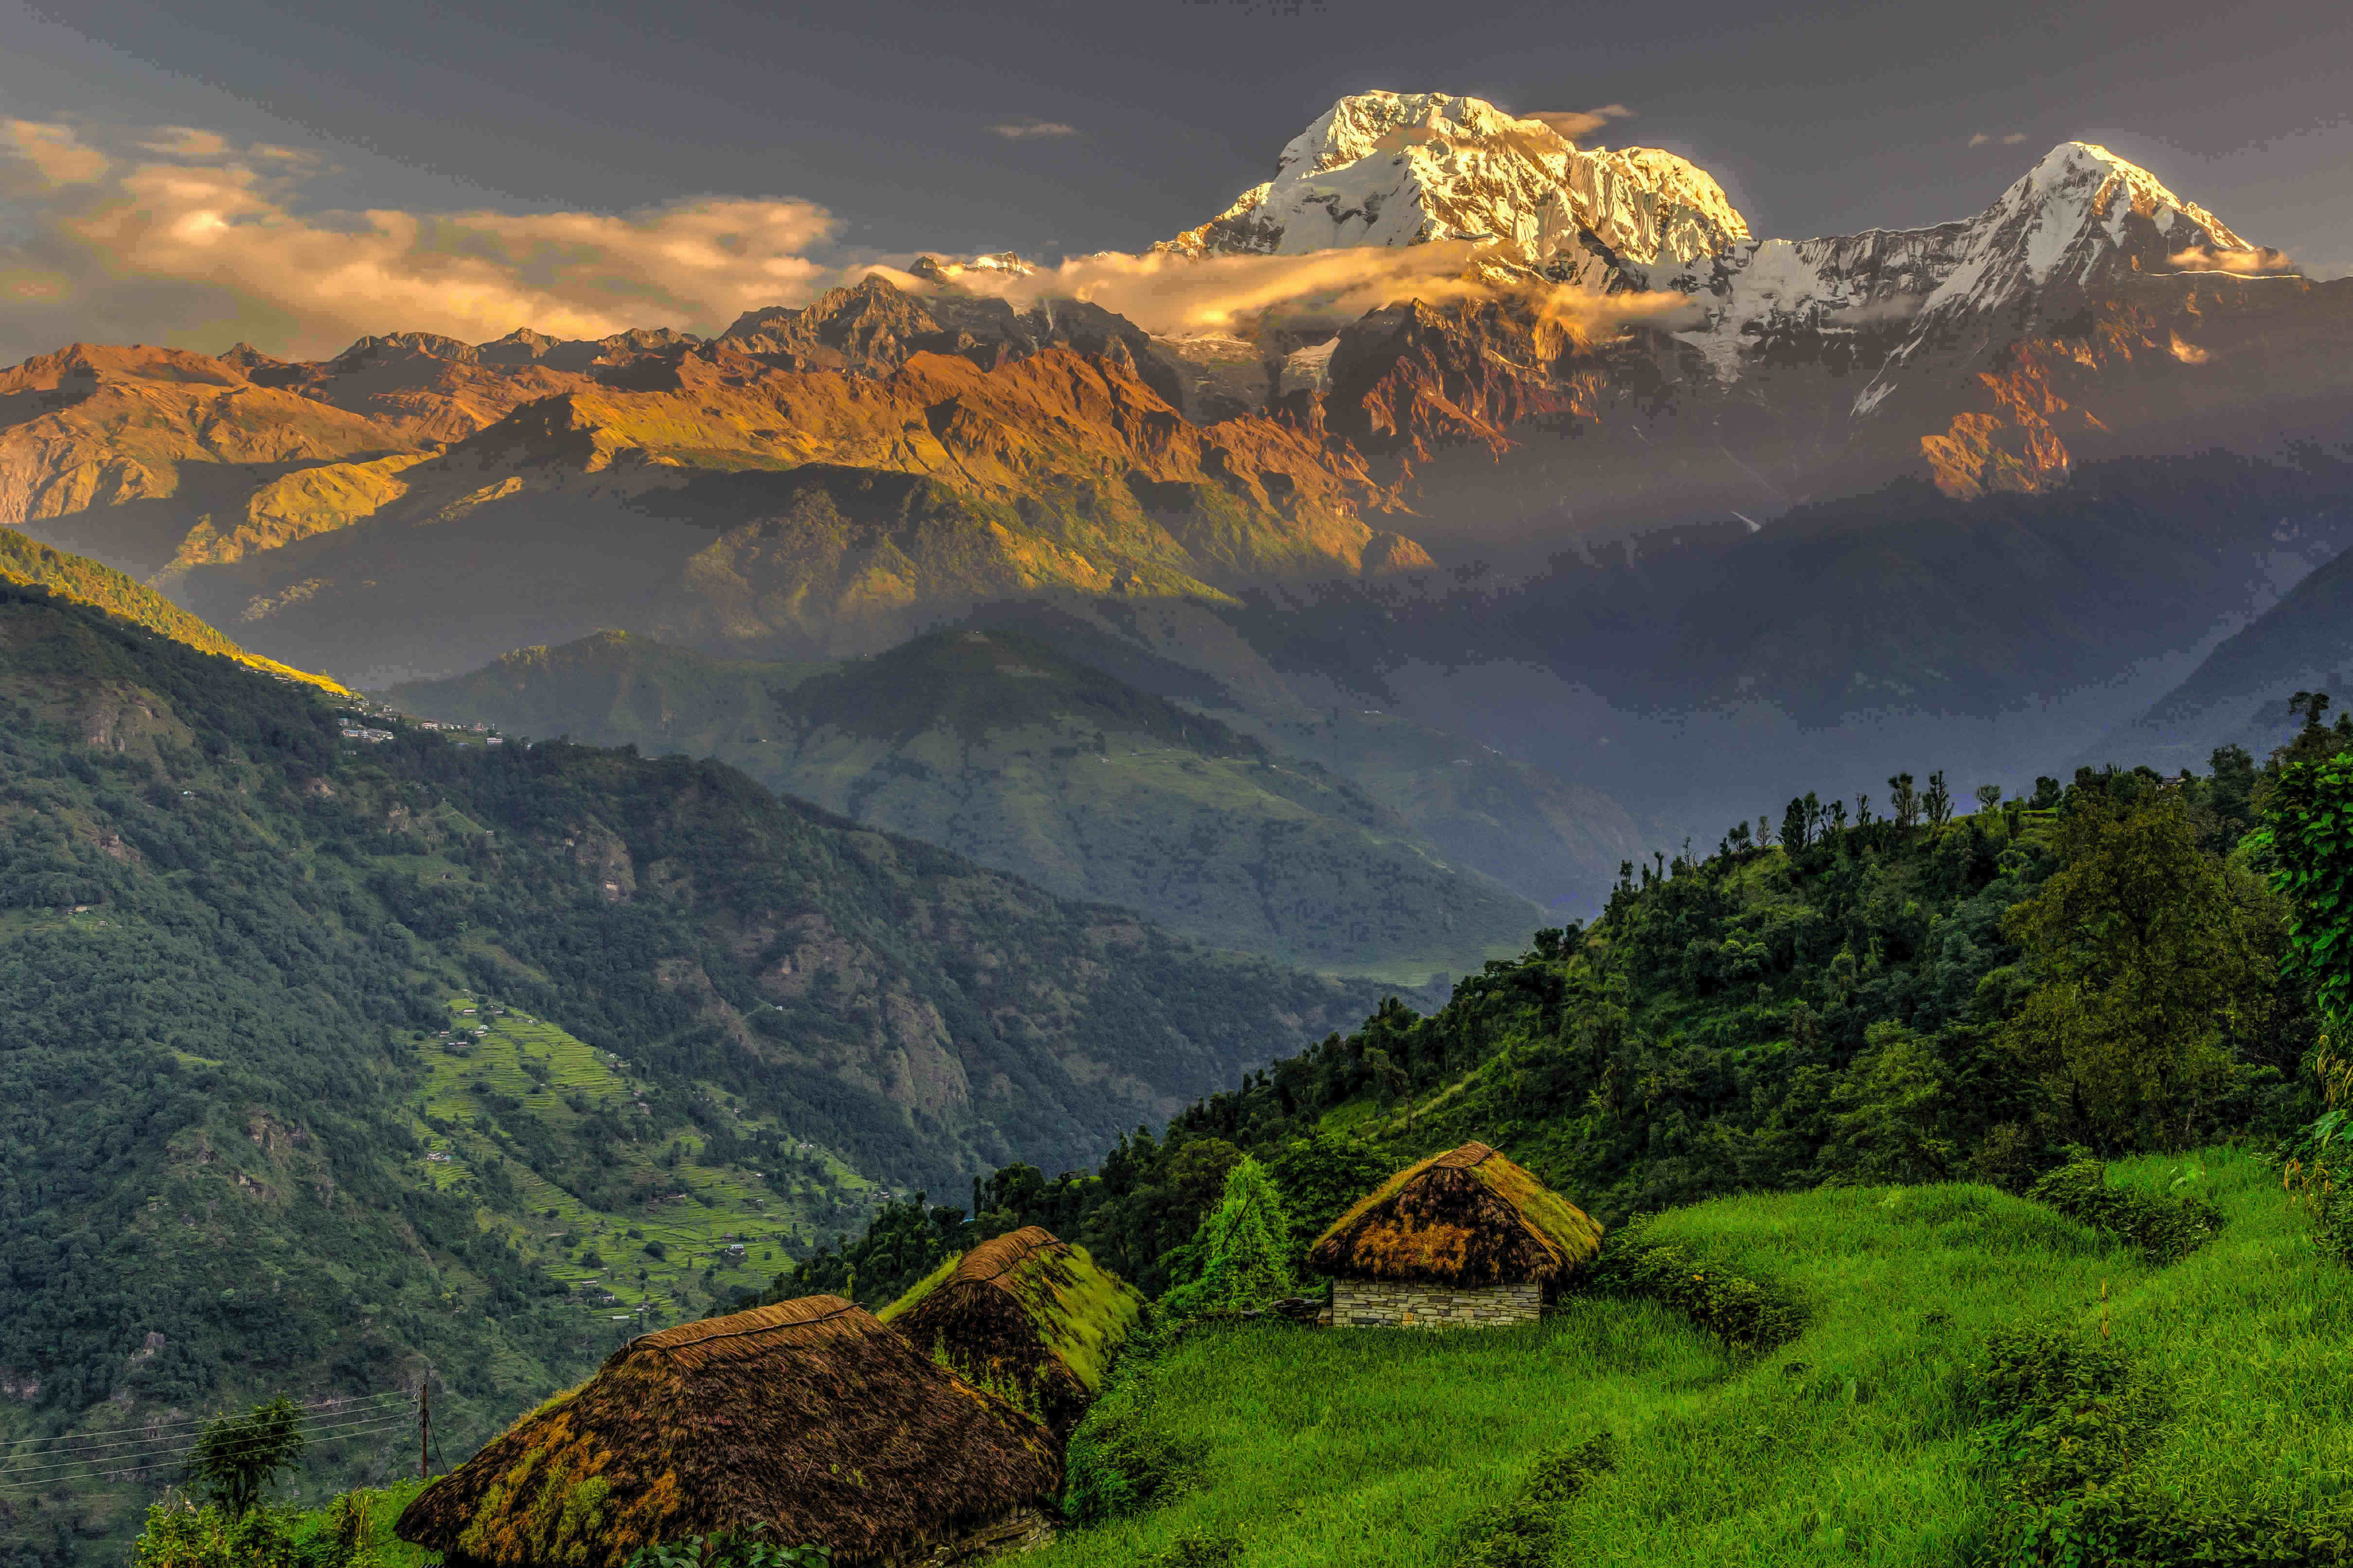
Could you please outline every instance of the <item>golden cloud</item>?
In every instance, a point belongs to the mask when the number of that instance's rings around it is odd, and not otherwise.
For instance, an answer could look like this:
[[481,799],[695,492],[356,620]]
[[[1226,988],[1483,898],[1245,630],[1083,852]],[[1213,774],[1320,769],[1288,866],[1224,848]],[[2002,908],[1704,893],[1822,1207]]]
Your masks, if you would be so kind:
[[[315,209],[302,203],[304,184],[321,167],[314,155],[268,145],[235,145],[188,127],[92,132],[37,121],[0,121],[0,192],[19,238],[0,246],[0,355],[37,353],[73,338],[216,347],[240,338],[269,353],[305,358],[332,353],[361,335],[415,329],[480,342],[527,326],[557,336],[597,337],[647,324],[715,333],[746,310],[799,302],[876,271],[913,291],[927,286],[904,271],[838,250],[833,215],[807,200],[707,196],[621,213]],[[1275,257],[1087,256],[1025,274],[997,268],[957,269],[962,286],[1025,307],[1048,297],[1091,300],[1158,333],[1229,332],[1266,322],[1338,324],[1387,304],[1513,299],[1579,340],[1690,310],[1683,295],[1603,295],[1543,281],[1468,241]]]
[[744,310],[802,298],[858,277],[865,268],[820,256],[838,226],[827,209],[804,200],[703,197],[622,213],[305,209],[300,196],[314,160],[276,146],[234,147],[209,132],[177,127],[121,134],[104,150],[64,126],[11,121],[0,143],[24,174],[9,188],[33,237],[0,253],[0,272],[55,279],[42,298],[79,297],[74,335],[98,330],[167,342],[196,324],[245,335],[271,353],[329,353],[364,333],[410,328],[480,341],[528,325],[557,335],[595,337],[653,322],[715,332]]
[[0,122],[0,140],[47,186],[53,188],[97,182],[106,174],[111,163],[102,153],[83,144],[72,128],[58,123],[12,120]]
[[2168,257],[2168,264],[2184,271],[2217,271],[2246,276],[2273,276],[2295,273],[2296,265],[2286,253],[2266,247],[2253,247],[2238,249],[2221,249],[2206,246],[2192,246]]
[[1229,332],[1271,322],[1345,321],[1372,310],[1414,299],[1432,305],[1468,300],[1515,299],[1582,342],[1638,320],[1663,320],[1693,310],[1689,297],[1677,293],[1610,295],[1546,281],[1490,265],[1492,247],[1463,240],[1400,247],[1332,249],[1291,256],[1187,257],[1172,253],[1099,253],[1020,275],[989,269],[947,268],[958,287],[1006,299],[1019,309],[1050,298],[1078,298],[1124,315],[1147,331],[1166,336]]
[[1580,111],[1540,111],[1519,117],[1544,123],[1563,137],[1573,141],[1603,129],[1610,121],[1631,117],[1634,111],[1621,103],[1610,103],[1595,109]]

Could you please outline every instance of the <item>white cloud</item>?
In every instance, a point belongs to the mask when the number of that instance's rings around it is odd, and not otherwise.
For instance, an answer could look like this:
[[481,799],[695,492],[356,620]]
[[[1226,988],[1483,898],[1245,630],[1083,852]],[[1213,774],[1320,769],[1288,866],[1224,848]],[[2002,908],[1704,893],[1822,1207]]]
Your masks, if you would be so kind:
[[2014,132],[2002,134],[1998,137],[1987,132],[1980,132],[1971,135],[1967,145],[1973,149],[1992,143],[1998,140],[2001,145],[2008,146],[2017,145],[2025,142],[2028,139],[2026,133]]
[[1066,137],[1077,134],[1076,127],[1067,123],[1029,119],[992,125],[990,129],[997,135],[1010,140]]

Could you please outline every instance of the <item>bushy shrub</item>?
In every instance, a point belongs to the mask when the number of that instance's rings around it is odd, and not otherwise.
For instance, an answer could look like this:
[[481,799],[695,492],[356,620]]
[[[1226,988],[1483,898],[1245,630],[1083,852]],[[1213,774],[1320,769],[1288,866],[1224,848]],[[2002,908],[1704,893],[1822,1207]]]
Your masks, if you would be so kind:
[[2326,1205],[2319,1215],[2316,1228],[2316,1240],[2324,1251],[2339,1261],[2353,1267],[2353,1194],[2340,1193]]
[[1078,1523],[1092,1524],[1144,1511],[1199,1484],[1206,1473],[1207,1443],[1176,1436],[1156,1420],[1156,1387],[1165,1357],[1176,1336],[1169,1329],[1147,1321],[1125,1342],[1099,1397],[1071,1436],[1065,1455],[1064,1513]]
[[2036,1181],[2027,1195],[2083,1224],[2111,1233],[2138,1247],[2153,1264],[2174,1262],[2195,1251],[2221,1228],[2224,1215],[2215,1205],[2185,1194],[2161,1196],[2134,1189],[2108,1185],[2105,1163],[2081,1156]]
[[1227,1568],[1241,1560],[1242,1546],[1239,1537],[1229,1531],[1187,1532],[1176,1538],[1166,1550],[1142,1559],[1145,1568]]
[[1580,1494],[1595,1478],[1615,1468],[1615,1441],[1612,1434],[1604,1433],[1577,1444],[1553,1449],[1539,1458],[1510,1503],[1474,1513],[1461,1528],[1459,1545],[1451,1559],[1457,1568],[1545,1568],[1553,1562],[1556,1510]]
[[2112,1347],[2054,1324],[2002,1331],[1990,1337],[1977,1377],[1980,1425],[1972,1446],[2001,1482],[2001,1503],[1978,1561],[1990,1568],[2073,1568],[2077,1565],[2240,1564],[2249,1568],[2343,1563],[2353,1557],[2353,1510],[2340,1508],[2300,1517],[2256,1500],[2205,1499],[2170,1477],[2151,1477],[2136,1465],[2155,1446],[2168,1413],[2163,1389],[2154,1378]]
[[133,1547],[132,1568],[306,1568],[298,1557],[291,1521],[286,1511],[258,1506],[233,1520],[215,1504],[199,1507],[178,1496],[169,1496],[149,1509],[145,1528]]
[[1649,1216],[1641,1216],[1611,1233],[1583,1277],[1584,1287],[1614,1294],[1650,1298],[1670,1306],[1735,1347],[1767,1351],[1797,1338],[1809,1319],[1804,1305],[1779,1288],[1700,1259],[1681,1245],[1651,1240]]
[[2163,1405],[2154,1386],[2126,1357],[2105,1343],[2094,1343],[2054,1324],[2000,1331],[1989,1337],[1978,1373],[1981,1448],[2006,1468],[2011,1486],[2029,1502],[2048,1503],[2121,1476],[2162,1421]]

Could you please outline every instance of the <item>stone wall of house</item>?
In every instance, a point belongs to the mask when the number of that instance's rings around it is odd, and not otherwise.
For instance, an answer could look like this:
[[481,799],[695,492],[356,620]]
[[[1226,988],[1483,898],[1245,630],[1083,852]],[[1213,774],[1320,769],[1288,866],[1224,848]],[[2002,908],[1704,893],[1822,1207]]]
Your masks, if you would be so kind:
[[1339,1279],[1333,1283],[1331,1321],[1335,1327],[1381,1326],[1497,1326],[1536,1321],[1541,1312],[1541,1287],[1536,1283],[1504,1284],[1481,1288],[1453,1288],[1438,1285]]
[[1053,1524],[1037,1509],[1021,1508],[958,1534],[953,1541],[943,1542],[915,1555],[897,1560],[890,1568],[946,1568],[1000,1554],[1017,1555],[1039,1549],[1054,1539]]

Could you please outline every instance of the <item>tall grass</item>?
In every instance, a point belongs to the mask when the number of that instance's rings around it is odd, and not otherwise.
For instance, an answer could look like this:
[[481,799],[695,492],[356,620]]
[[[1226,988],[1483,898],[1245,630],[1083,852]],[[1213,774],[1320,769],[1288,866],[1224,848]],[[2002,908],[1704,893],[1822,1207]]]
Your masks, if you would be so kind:
[[1652,1238],[1788,1289],[1807,1302],[1810,1325],[1796,1342],[1743,1360],[1652,1303],[1572,1297],[1541,1326],[1451,1334],[1242,1325],[1187,1341],[1173,1352],[1156,1417],[1209,1447],[1205,1487],[1143,1518],[1071,1533],[1039,1558],[1042,1568],[1136,1563],[1176,1552],[1180,1540],[1236,1541],[1248,1565],[1445,1564],[1463,1554],[1472,1514],[1509,1500],[1545,1450],[1612,1432],[1616,1464],[1560,1507],[1551,1533],[1555,1563],[1615,1564],[1960,1563],[1988,1539],[2000,1481],[1968,1442],[1978,1421],[1976,1367],[1994,1330],[2056,1322],[2155,1369],[2168,1413],[2138,1471],[2190,1504],[2302,1511],[2324,1509],[2353,1479],[2353,1280],[2318,1249],[2263,1162],[2224,1150],[2186,1161],[2141,1160],[2110,1169],[2116,1184],[2196,1195],[2220,1206],[2229,1223],[2186,1260],[2156,1267],[2137,1247],[1987,1186],[1855,1188],[1723,1199],[1660,1216]]

